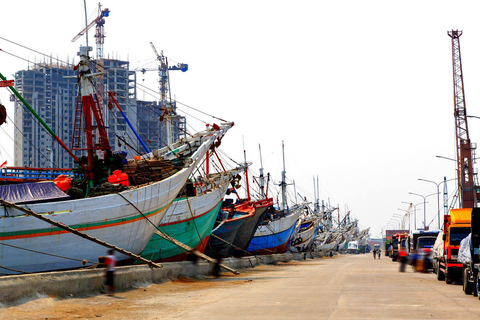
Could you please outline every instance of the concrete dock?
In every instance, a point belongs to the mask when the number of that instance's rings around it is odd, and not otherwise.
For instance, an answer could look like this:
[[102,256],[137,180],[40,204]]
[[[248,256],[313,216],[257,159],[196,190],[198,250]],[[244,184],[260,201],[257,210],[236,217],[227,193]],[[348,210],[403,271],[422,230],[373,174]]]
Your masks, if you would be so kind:
[[263,265],[244,270],[237,276],[224,272],[220,278],[189,279],[185,278],[159,284],[138,284],[138,288],[118,293],[113,297],[97,294],[75,296],[65,299],[46,296],[0,309],[0,319],[180,319],[387,319],[480,319],[480,302],[478,298],[464,295],[460,284],[450,285],[437,281],[434,274],[414,273],[410,267],[405,273],[398,273],[399,265],[384,257],[380,260],[374,260],[371,254],[360,255],[347,255],[328,258],[283,262],[272,265]]

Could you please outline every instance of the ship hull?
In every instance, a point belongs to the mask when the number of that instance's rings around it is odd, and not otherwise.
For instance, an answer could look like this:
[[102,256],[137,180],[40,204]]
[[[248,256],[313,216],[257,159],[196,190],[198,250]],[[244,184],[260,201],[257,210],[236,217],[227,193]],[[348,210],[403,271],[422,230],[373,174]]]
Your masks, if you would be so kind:
[[[146,216],[154,225],[158,224],[168,208],[184,184],[193,167],[182,170],[166,180],[116,194],[112,194],[98,197],[58,202],[35,204],[29,204],[28,208],[34,212],[41,213],[46,217],[84,233],[130,252],[137,254],[141,252],[148,242],[154,230],[153,225],[143,217]],[[51,225],[32,216],[23,215],[13,209],[8,208],[5,213],[18,215],[0,218],[0,241],[2,248],[0,255],[0,266],[5,267],[0,269],[0,273],[11,274],[68,269],[98,264],[98,257],[106,254],[106,247],[82,238],[67,231]],[[122,254],[116,254],[119,261],[129,258]]]
[[317,221],[310,221],[309,224],[310,224],[308,228],[300,229],[302,230],[298,232],[296,236],[292,241],[291,246],[295,248],[299,251],[309,250],[313,241],[317,234],[318,230],[319,219],[315,220]]
[[[217,216],[228,185],[225,183],[218,188],[199,197],[185,198],[175,200],[160,223],[159,230],[180,242],[192,248],[196,248],[199,252],[204,252],[206,243],[211,232]],[[178,261],[185,260],[186,255],[184,250],[169,241],[164,239],[158,235],[154,234],[142,253],[141,256],[147,259],[155,261]]]
[[301,208],[296,208],[290,212],[287,216],[269,221],[267,224],[259,226],[248,248],[248,251],[254,254],[265,254],[284,253],[288,246],[292,235],[294,231],[299,217],[302,211]]
[[208,242],[206,250],[206,254],[213,257],[220,255],[225,257],[231,252],[232,245],[237,233],[243,225],[243,223],[255,215],[255,210],[251,204],[252,203],[245,203],[235,206],[234,212],[226,208],[221,209],[228,212],[234,216],[224,221],[217,221]]
[[258,201],[253,203],[255,210],[255,214],[251,217],[247,219],[242,226],[238,231],[234,240],[233,241],[233,245],[243,251],[247,251],[249,245],[252,240],[255,233],[259,225],[262,220],[266,210],[269,206],[274,204],[271,198],[266,200]]

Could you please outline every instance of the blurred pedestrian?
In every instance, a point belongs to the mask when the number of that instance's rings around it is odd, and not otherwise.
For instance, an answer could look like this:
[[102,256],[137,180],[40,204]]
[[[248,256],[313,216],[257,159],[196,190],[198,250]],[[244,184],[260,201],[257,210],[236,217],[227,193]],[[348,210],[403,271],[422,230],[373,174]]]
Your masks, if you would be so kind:
[[113,296],[115,291],[114,281],[114,277],[115,267],[117,263],[117,259],[114,255],[114,250],[110,249],[109,251],[108,249],[107,255],[104,262],[106,268],[105,277],[105,285],[107,286],[108,290],[108,294],[109,296]]
[[400,267],[399,271],[401,272],[405,272],[405,270],[407,262],[407,256],[406,251],[402,250],[400,250],[398,259],[400,263]]
[[417,249],[413,250],[410,256],[411,260],[411,264],[413,268],[414,271],[417,271],[418,258],[418,254],[416,250]]
[[220,275],[220,265],[223,258],[223,256],[219,250],[215,250],[214,254],[213,255],[213,259],[215,259],[215,261],[213,265],[213,275],[218,278]]
[[378,258],[380,261],[381,253],[381,249],[378,249],[377,254],[378,252]]
[[193,268],[193,273],[192,273],[195,278],[198,276],[198,270],[197,266],[199,257],[198,256],[195,251],[195,249],[194,249],[187,251],[187,260],[191,262],[192,262]]
[[373,251],[373,256],[375,260],[376,258],[377,252],[375,248]]
[[187,261],[193,262],[191,263],[194,265],[196,265],[198,262],[198,257],[194,249],[187,251]]

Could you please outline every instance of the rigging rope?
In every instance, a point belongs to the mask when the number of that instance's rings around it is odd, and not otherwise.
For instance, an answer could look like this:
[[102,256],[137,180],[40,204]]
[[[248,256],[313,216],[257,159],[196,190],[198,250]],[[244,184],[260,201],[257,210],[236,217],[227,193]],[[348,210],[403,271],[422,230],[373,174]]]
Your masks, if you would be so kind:
[[[31,272],[21,271],[16,269],[10,268],[4,266],[0,266],[0,268],[16,272],[24,274],[31,274]],[[7,274],[1,273],[5,275],[10,275],[8,274]]]
[[221,241],[238,250],[253,256],[255,257],[257,256],[252,253],[242,249],[242,248],[239,247],[234,245],[234,244],[229,242],[218,236],[214,234],[213,235],[213,230],[211,236],[212,236],[217,239]]
[[4,243],[5,242],[0,242],[0,245],[2,245],[10,247],[17,249],[31,252],[40,254],[45,255],[61,258],[68,260],[78,261],[82,262],[84,261],[91,264],[95,265],[99,264],[96,262],[92,262],[87,260],[81,259],[72,258],[64,256],[57,255],[39,251],[25,248],[20,247]]
[[[166,240],[171,242],[187,251],[192,251],[196,255],[199,257],[212,263],[213,263],[217,260],[211,258],[204,254],[200,252],[198,252],[192,248],[180,242],[168,235],[164,233],[159,230],[159,227],[154,224],[132,203],[127,199],[120,194],[119,194],[122,198],[145,217],[145,218],[149,223],[153,225],[156,230],[155,233]],[[235,274],[240,274],[235,270],[225,265],[221,264],[220,265],[221,267]]]
[[132,258],[140,260],[147,263],[151,266],[162,268],[161,265],[145,259],[137,255],[127,251],[114,245],[112,245],[104,241],[100,240],[85,233],[83,233],[75,229],[63,224],[48,218],[31,210],[10,202],[0,199],[0,202],[5,206],[11,206],[29,215],[31,215],[43,221],[54,225],[59,228],[67,231],[73,234],[93,242],[103,246],[107,247]]

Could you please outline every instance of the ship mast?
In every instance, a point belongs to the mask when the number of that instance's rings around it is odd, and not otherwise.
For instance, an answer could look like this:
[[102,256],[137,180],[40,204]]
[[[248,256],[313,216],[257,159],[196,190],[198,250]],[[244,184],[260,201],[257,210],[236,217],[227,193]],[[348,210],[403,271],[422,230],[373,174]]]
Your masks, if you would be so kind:
[[282,180],[280,186],[281,184],[282,198],[282,205],[284,212],[288,212],[287,198],[286,191],[286,185],[287,187],[286,180],[285,162],[284,149],[284,143],[282,140],[282,147],[283,163]]
[[259,170],[260,189],[261,191],[261,198],[264,199],[266,198],[265,191],[264,192],[265,186],[265,181],[263,164],[260,144],[259,144],[260,162],[261,166]]
[[247,201],[249,201],[251,200],[249,184],[248,173],[248,167],[246,157],[246,152],[244,149],[244,155],[245,169],[244,173],[245,173],[246,184],[247,196]]
[[[100,75],[102,73],[92,73],[88,64],[89,59],[88,52],[92,50],[92,48],[87,46],[81,46],[79,51],[80,61],[76,67],[78,71],[78,78],[81,97],[81,104],[83,113],[87,147],[86,148],[88,157],[87,174],[87,178],[92,181],[94,177],[94,158],[96,150],[101,150],[105,152],[110,151],[110,147],[98,99],[95,93],[95,87],[93,84],[93,77]],[[94,145],[93,140],[93,131],[97,129],[99,136],[98,143]],[[92,123],[92,113],[96,123],[96,128]],[[71,148],[75,150],[86,150],[83,148]],[[77,105],[76,117],[78,116],[79,106]]]

